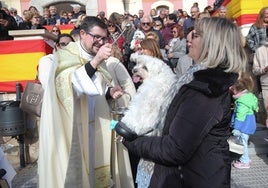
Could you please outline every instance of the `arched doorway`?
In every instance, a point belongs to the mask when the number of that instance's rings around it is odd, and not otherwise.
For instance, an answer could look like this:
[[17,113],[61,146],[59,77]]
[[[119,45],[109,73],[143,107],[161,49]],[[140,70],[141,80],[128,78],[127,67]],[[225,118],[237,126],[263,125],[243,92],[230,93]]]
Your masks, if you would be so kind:
[[161,5],[156,7],[157,12],[158,12],[162,9],[165,9],[170,11],[170,8],[168,6],[164,5]]
[[73,12],[71,11],[73,11],[73,7],[71,5],[75,4],[79,4],[81,6],[81,10],[84,11],[85,11],[85,5],[75,2],[68,1],[66,2],[65,0],[64,2],[60,2],[54,3],[54,2],[50,4],[49,4],[42,8],[49,8],[47,7],[54,5],[57,9],[57,11],[60,15],[61,11]]
[[168,12],[172,12],[174,11],[174,7],[173,3],[169,2],[170,1],[166,1],[162,0],[164,1],[158,1],[152,4],[151,7],[151,8],[155,8],[159,13],[159,11],[161,8],[165,8],[166,9],[170,11]]
[[44,8],[48,8],[51,5],[55,5],[57,9],[57,13],[59,13],[63,10],[69,12],[73,11],[73,6],[72,8],[71,4],[79,4],[81,6],[81,10],[85,10],[86,12],[88,4],[93,3],[91,2],[96,0],[90,0],[86,1],[82,0],[71,1],[55,0],[31,0],[30,3],[31,6],[35,6],[42,16]]

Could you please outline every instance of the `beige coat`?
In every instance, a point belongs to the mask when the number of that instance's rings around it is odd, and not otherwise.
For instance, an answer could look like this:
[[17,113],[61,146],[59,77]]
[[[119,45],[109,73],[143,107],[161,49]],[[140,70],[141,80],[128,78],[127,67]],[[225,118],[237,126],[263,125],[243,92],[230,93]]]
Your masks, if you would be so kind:
[[262,46],[257,49],[254,55],[253,62],[253,70],[252,70],[254,75],[258,75],[262,76],[260,78],[262,89],[268,89],[268,72],[265,72],[264,68],[268,66],[268,43],[266,43],[266,44]]

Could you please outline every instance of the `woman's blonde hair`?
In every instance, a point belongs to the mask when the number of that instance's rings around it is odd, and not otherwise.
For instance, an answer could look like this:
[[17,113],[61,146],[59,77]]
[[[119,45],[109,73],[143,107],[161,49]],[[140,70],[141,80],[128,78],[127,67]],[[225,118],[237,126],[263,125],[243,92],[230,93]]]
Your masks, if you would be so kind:
[[264,23],[265,13],[268,9],[268,7],[263,7],[259,12],[256,22],[253,24],[258,28],[262,28]]
[[86,14],[82,14],[80,15],[79,15],[75,24],[75,27],[78,28],[80,26],[84,19],[87,15]]
[[230,19],[215,17],[204,17],[198,21],[195,27],[196,36],[200,35],[201,39],[201,48],[202,50],[198,62],[202,62],[203,65],[208,68],[212,68],[219,67],[223,68],[227,72],[237,72],[244,71],[246,66],[247,58],[244,50],[242,46],[241,33],[238,27],[229,20]]
[[40,14],[37,12],[35,12],[29,11],[29,20],[30,20],[34,17],[40,17]]
[[25,10],[24,9],[23,14],[25,20],[23,21],[30,21],[31,17],[32,19],[32,15],[31,11],[27,10]]

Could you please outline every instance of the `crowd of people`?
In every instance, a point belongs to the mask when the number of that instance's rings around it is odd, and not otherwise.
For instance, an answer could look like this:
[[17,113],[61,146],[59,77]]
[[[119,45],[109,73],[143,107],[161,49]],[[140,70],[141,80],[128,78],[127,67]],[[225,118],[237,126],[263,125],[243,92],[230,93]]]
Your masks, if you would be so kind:
[[[45,29],[45,25],[52,25],[51,32],[58,36],[53,53],[41,58],[39,65],[39,78],[45,91],[40,122],[40,150],[38,162],[39,187],[111,187],[112,165],[110,159],[113,142],[110,128],[111,114],[111,103],[117,107],[127,108],[142,83],[134,83],[131,78],[135,62],[130,61],[133,55],[145,55],[160,59],[169,66],[177,77],[180,85],[166,115],[161,136],[142,136],[130,141],[123,138],[121,143],[128,149],[133,183],[127,186],[136,187],[230,187],[231,165],[239,169],[250,168],[251,161],[247,148],[249,136],[255,133],[256,127],[255,113],[258,109],[258,100],[255,95],[261,91],[267,114],[268,110],[268,84],[267,80],[268,64],[267,48],[268,38],[268,7],[262,7],[255,22],[251,27],[247,36],[243,36],[234,19],[227,17],[228,9],[221,5],[216,11],[209,5],[201,12],[197,2],[190,8],[190,16],[182,8],[170,13],[168,9],[152,9],[147,14],[142,10],[138,10],[138,15],[132,15],[127,11],[122,14],[115,12],[107,17],[102,10],[95,16],[88,16],[80,9],[80,5],[75,5],[72,12],[61,11],[59,15],[55,6],[51,6],[44,10],[42,16],[35,7],[30,7],[19,16],[15,8],[1,9],[0,28],[0,40],[12,40],[6,31],[16,29]],[[232,135],[241,138],[245,153],[239,158],[231,161],[227,139]],[[135,183],[138,165],[141,158],[154,162],[154,166],[147,179],[142,181],[139,173],[139,183]],[[61,33],[59,24],[74,24],[72,33]],[[115,186],[120,183],[113,179]],[[268,128],[268,117],[265,124]]]

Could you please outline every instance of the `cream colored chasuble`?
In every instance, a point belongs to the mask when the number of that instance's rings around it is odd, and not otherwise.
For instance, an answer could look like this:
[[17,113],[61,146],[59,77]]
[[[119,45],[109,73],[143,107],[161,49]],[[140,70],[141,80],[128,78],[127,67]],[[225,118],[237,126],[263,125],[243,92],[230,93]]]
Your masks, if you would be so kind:
[[42,109],[42,113],[40,123],[40,150],[38,163],[39,185],[40,188],[83,187],[83,188],[94,187],[109,187],[111,175],[110,168],[111,138],[111,132],[109,127],[110,121],[110,113],[108,105],[105,98],[105,87],[112,83],[107,83],[107,79],[104,75],[98,71],[95,74],[95,78],[85,87],[92,87],[92,90],[98,91],[99,96],[94,96],[98,92],[93,92],[92,97],[84,94],[78,96],[73,90],[71,79],[72,74],[92,58],[86,53],[81,51],[81,47],[79,43],[71,43],[63,50],[58,50],[55,61],[59,65],[53,67],[51,71],[48,86],[45,90],[45,94]]

